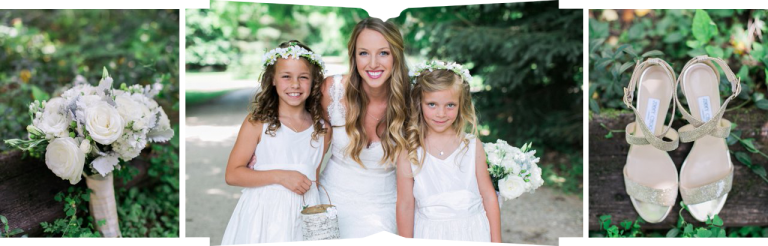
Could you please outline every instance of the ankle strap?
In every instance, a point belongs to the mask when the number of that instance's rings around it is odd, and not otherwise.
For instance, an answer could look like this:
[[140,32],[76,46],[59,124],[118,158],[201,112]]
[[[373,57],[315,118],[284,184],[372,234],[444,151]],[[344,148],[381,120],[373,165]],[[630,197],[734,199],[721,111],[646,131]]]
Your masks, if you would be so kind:
[[690,122],[691,128],[687,125],[680,130],[680,137],[682,142],[691,142],[703,136],[708,135],[724,138],[728,136],[730,131],[730,122],[721,122],[728,103],[733,99],[738,96],[741,90],[740,79],[735,75],[727,64],[722,59],[705,56],[698,56],[692,59],[685,65],[678,78],[678,82],[683,88],[686,84],[682,83],[686,72],[691,66],[700,63],[706,64],[714,70],[719,83],[720,73],[713,63],[717,63],[724,71],[728,80],[731,84],[733,94],[725,100],[716,114],[708,122],[703,122],[693,117],[677,99],[676,104],[680,109],[683,118]]
[[[654,135],[648,128],[639,112],[633,105],[633,97],[638,81],[642,75],[643,71],[653,66],[661,66],[670,78],[673,84],[674,91],[672,99],[677,103],[677,79],[675,78],[674,71],[668,63],[658,58],[650,58],[641,63],[638,60],[628,86],[624,88],[624,95],[623,100],[626,106],[633,111],[639,124],[631,123],[627,126],[626,139],[629,144],[650,144],[655,147],[662,150],[669,151],[677,148],[678,144],[677,132],[674,131],[671,126],[675,115],[675,107],[672,105],[672,116],[667,124],[663,129],[662,133],[658,135]],[[643,137],[634,136],[635,130],[638,126],[643,133]],[[663,139],[665,136],[671,139],[671,141],[664,141]],[[675,133],[668,134],[671,130]]]

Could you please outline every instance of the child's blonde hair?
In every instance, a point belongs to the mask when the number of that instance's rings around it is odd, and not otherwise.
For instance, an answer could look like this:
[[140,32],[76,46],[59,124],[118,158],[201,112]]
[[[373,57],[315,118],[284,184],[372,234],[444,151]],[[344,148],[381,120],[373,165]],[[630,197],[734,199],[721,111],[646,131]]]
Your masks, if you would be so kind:
[[420,169],[426,156],[426,148],[419,157],[417,149],[424,146],[425,142],[425,137],[428,127],[424,119],[421,105],[422,97],[424,92],[434,92],[449,89],[455,89],[459,94],[459,112],[456,119],[452,125],[452,129],[465,145],[462,151],[468,150],[469,140],[464,133],[468,133],[477,136],[477,118],[471,98],[470,88],[469,84],[453,71],[444,69],[433,69],[433,71],[426,70],[417,75],[414,86],[411,92],[411,104],[412,106],[407,130],[408,142],[409,140],[408,153],[409,161]]
[[[249,121],[254,122],[259,121],[264,123],[268,123],[265,133],[274,137],[277,129],[281,126],[278,113],[279,97],[275,87],[272,82],[275,78],[277,60],[275,63],[266,66],[261,76],[260,83],[260,90],[255,96],[250,108],[250,114]],[[323,68],[319,65],[311,62],[305,57],[299,58],[304,60],[310,68],[310,73],[312,78],[309,95],[305,102],[305,109],[311,114],[313,129],[312,138],[313,142],[318,140],[319,135],[324,135],[327,131],[322,125],[322,108],[320,103],[322,82],[324,78],[324,73]],[[296,45],[310,51],[311,49],[297,40],[280,43],[279,48],[285,48]]]

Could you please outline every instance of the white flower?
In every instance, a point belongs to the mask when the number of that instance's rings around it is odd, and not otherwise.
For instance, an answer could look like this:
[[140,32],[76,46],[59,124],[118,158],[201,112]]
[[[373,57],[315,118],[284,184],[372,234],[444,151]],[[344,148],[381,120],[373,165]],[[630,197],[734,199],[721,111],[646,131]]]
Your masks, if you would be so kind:
[[533,165],[533,167],[531,169],[531,177],[529,178],[531,182],[533,185],[534,189],[540,187],[542,184],[543,186],[544,181],[541,176],[542,174],[542,170],[537,165]]
[[149,108],[145,104],[141,103],[140,98],[136,98],[135,96],[140,97],[145,97],[140,94],[133,94],[136,96],[126,93],[122,93],[124,94],[117,95],[115,99],[117,110],[127,124],[133,122],[133,130],[138,131],[144,130],[146,126],[148,126],[150,120],[154,120],[154,115],[151,114]]
[[45,133],[47,139],[51,139],[54,137],[63,137],[68,136],[68,130],[71,120],[64,108],[65,100],[62,98],[54,98],[47,102],[44,111],[40,116],[33,120],[33,125]]
[[335,219],[337,216],[337,211],[336,207],[328,207],[326,210],[326,216],[330,219]]
[[86,139],[82,141],[79,147],[82,152],[87,155],[90,152],[91,148],[90,141]]
[[113,149],[119,156],[119,157],[125,161],[129,161],[138,156],[144,148],[147,142],[146,138],[142,134],[138,134],[134,132],[127,132],[115,141],[112,145]]
[[101,101],[86,109],[85,114],[85,126],[92,139],[97,142],[104,145],[108,145],[115,141],[122,135],[125,122],[117,110],[107,103],[102,101]]
[[525,191],[525,187],[526,183],[522,178],[515,175],[509,175],[507,178],[499,180],[498,184],[500,193],[503,196],[505,200],[513,199],[519,197]]
[[516,163],[514,159],[510,157],[506,157],[501,161],[501,165],[507,170],[511,171],[511,173],[518,174],[521,172],[521,166],[517,163]]
[[63,138],[56,138],[49,143],[46,149],[45,160],[47,167],[57,176],[70,181],[70,184],[74,185],[80,181],[82,175],[85,158],[85,154],[81,152],[75,140],[70,137],[65,137]]
[[92,166],[100,175],[105,176],[110,173],[119,162],[117,156],[112,155],[108,155],[106,156],[101,156],[95,159],[91,164]]
[[87,95],[83,96],[78,96],[75,102],[76,107],[75,118],[81,123],[85,124],[86,115],[85,111],[98,103],[103,101],[101,97],[96,95]]

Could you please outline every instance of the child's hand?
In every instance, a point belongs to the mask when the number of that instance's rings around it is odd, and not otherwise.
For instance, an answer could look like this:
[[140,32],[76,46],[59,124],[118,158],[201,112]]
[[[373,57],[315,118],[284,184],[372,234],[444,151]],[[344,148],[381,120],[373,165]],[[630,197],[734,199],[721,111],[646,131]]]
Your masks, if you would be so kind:
[[310,188],[312,184],[311,180],[310,180],[303,174],[297,171],[286,171],[281,171],[281,175],[279,179],[279,184],[296,193],[302,195],[307,192]]
[[249,169],[253,169],[254,166],[256,162],[256,155],[254,154],[251,158],[247,165],[247,166]]

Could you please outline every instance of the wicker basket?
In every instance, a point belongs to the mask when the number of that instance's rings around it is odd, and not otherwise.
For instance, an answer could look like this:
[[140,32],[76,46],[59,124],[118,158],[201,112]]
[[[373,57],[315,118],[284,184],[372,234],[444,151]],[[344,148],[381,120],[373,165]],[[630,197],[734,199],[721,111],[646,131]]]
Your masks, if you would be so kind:
[[[340,238],[339,226],[336,207],[331,204],[321,204],[305,208],[301,211],[302,227],[303,237],[304,241],[336,239]],[[330,202],[330,197],[326,189],[322,185],[318,184],[318,187],[323,189]]]

